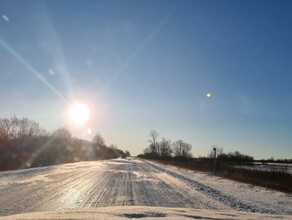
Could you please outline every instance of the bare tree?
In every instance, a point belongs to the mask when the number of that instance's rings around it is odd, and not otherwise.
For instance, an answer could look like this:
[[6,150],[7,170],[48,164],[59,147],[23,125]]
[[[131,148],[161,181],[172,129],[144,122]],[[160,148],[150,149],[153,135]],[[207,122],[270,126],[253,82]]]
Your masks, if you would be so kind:
[[191,144],[186,143],[181,140],[176,141],[173,145],[173,152],[176,157],[183,157],[187,158],[192,156],[191,151],[192,147]]
[[62,127],[53,132],[53,137],[60,139],[66,140],[70,140],[72,136],[70,132],[67,128]]
[[180,157],[178,156],[182,156],[182,152],[183,142],[182,140],[179,140],[174,143],[173,144],[173,151],[174,155]]
[[20,119],[15,116],[13,118],[7,119],[0,118],[0,142],[5,142],[13,140],[13,141],[20,142],[24,140],[22,139],[29,137],[42,135],[46,135],[47,133],[45,130],[40,127],[38,123],[32,120],[25,118]]
[[153,130],[151,130],[149,135],[150,139],[149,140],[150,144],[149,148],[150,146],[150,150],[152,154],[154,154],[159,155],[160,153],[160,151],[158,141],[159,133],[157,131]]
[[164,139],[166,138],[162,138],[162,140],[159,144],[160,148],[160,156],[163,157],[171,157],[172,152],[171,145],[171,141],[169,140]]
[[103,148],[101,147],[105,146],[105,142],[104,139],[100,133],[98,133],[93,137],[92,141],[95,147],[99,148]]
[[192,147],[192,145],[187,143],[184,143],[184,145],[182,151],[182,157],[188,158],[192,157],[191,151]]

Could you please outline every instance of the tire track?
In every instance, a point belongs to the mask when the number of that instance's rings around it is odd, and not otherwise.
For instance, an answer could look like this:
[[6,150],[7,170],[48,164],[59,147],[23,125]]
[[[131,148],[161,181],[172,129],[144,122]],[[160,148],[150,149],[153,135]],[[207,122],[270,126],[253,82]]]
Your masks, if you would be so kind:
[[[168,206],[175,207],[185,207],[200,208],[223,209],[228,209],[228,207],[220,203],[209,198],[205,195],[200,194],[200,193],[195,191],[192,187],[189,187],[185,184],[178,184],[183,182],[182,181],[169,175],[165,175],[161,176],[161,171],[157,170],[152,166],[148,164],[142,163],[144,164],[139,166],[141,166],[141,170],[144,170],[151,178],[159,183],[158,193],[157,194],[163,196],[163,204]],[[163,174],[167,174],[164,171]],[[161,202],[161,197],[160,200]],[[162,204],[157,204],[160,205]]]

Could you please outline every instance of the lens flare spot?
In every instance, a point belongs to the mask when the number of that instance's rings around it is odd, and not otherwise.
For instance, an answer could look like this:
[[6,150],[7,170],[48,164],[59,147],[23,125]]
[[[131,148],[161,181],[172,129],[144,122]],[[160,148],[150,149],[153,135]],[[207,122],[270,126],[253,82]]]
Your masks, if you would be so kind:
[[209,92],[205,95],[209,98],[212,96],[210,92]]
[[69,108],[69,117],[72,123],[74,123],[76,125],[82,125],[86,123],[89,119],[90,115],[90,112],[88,106],[82,103],[73,103]]
[[88,127],[87,132],[90,136],[92,134],[92,130],[89,128]]
[[51,69],[48,70],[48,71],[51,76],[54,76],[55,74],[55,72]]
[[2,15],[3,20],[7,22],[11,21],[10,20],[6,15]]

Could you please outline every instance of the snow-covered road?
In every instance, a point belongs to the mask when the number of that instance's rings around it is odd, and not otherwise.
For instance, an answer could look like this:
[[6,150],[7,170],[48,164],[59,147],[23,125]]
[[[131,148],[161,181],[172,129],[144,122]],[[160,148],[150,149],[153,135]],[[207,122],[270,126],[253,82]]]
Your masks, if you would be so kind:
[[254,212],[285,215],[292,215],[292,196],[287,194],[232,181],[202,173],[188,171],[135,158],[122,159],[92,162],[83,162],[8,172],[0,172],[0,216],[28,212],[54,211],[75,208],[82,208],[116,206],[148,206],[177,207],[201,209]]

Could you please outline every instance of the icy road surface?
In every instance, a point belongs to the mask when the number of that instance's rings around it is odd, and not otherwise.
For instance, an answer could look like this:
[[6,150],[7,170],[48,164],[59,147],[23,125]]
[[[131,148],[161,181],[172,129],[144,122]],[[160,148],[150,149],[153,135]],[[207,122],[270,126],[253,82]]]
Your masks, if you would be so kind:
[[134,158],[128,160],[122,159],[92,162],[83,162],[8,172],[0,172],[0,216],[29,212],[54,211],[76,208],[82,208],[116,206],[153,206],[189,208],[201,209],[254,212],[284,215],[292,215],[292,199],[291,195],[232,181],[202,173],[189,171]]

